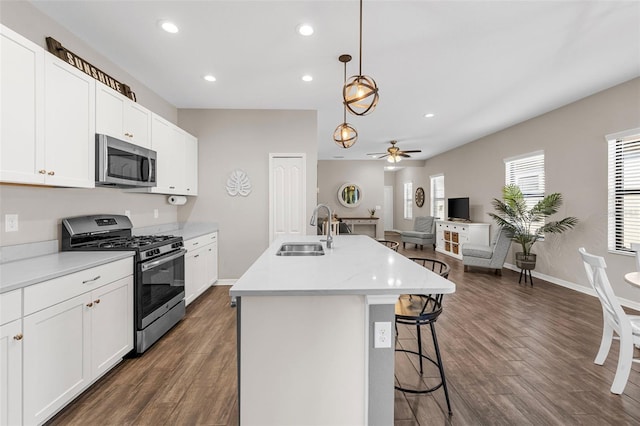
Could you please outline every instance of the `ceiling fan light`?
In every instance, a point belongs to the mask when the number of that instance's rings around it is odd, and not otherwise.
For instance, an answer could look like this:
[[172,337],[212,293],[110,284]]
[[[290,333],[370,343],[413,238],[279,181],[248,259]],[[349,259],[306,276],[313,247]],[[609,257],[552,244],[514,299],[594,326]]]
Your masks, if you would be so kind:
[[402,159],[402,157],[394,155],[392,155],[388,157],[387,160],[389,163],[395,163],[393,164],[400,162]]
[[356,129],[346,122],[341,124],[335,129],[334,133],[333,138],[337,145],[343,148],[349,148],[354,145],[357,140],[358,135]]
[[377,84],[371,77],[362,75],[352,76],[346,83],[343,88],[343,102],[347,109],[353,114],[360,116],[364,116],[374,111],[379,101],[379,96]]

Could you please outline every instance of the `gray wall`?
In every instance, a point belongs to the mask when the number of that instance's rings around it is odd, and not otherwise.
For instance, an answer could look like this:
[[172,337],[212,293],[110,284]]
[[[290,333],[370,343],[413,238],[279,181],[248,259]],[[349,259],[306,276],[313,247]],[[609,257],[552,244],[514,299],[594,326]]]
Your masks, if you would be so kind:
[[[5,214],[19,214],[19,232],[4,233],[4,226],[0,227],[0,245],[4,246],[59,238],[58,234],[60,219],[69,216],[104,213],[113,213],[124,214],[124,210],[131,210],[133,224],[139,227],[173,222],[177,220],[177,207],[167,204],[165,195],[127,194],[117,189],[77,189],[51,188],[21,185],[0,184],[0,217],[4,218]],[[140,104],[174,122],[177,117],[177,109],[155,94],[116,65],[89,47],[81,40],[26,2],[0,1],[0,22],[46,49],[45,37],[52,36],[66,47],[119,80],[129,85],[135,91]],[[155,219],[153,215],[153,209],[159,209],[159,218]]]
[[[307,215],[309,219],[316,203],[317,171],[317,115],[315,111],[247,110],[215,110],[181,109],[179,113],[179,126],[199,137],[199,185],[197,198],[190,198],[188,203],[179,209],[179,221],[213,221],[219,223],[219,262],[221,279],[238,279],[268,246],[269,230],[268,226],[269,214],[269,153],[305,153],[307,161]],[[251,180],[252,192],[248,197],[231,197],[226,193],[225,186],[229,174],[237,168],[244,170]],[[307,233],[312,235],[315,228],[309,227]]]
[[[376,238],[384,238],[383,228],[384,212],[384,165],[380,160],[355,161],[323,160],[318,162],[318,202],[327,204],[340,217],[370,217],[368,210],[380,205],[381,209],[377,211],[376,216],[380,218]],[[362,189],[362,202],[357,207],[348,208],[339,203],[337,196],[339,188],[346,183],[355,183]]]
[[[491,222],[487,212],[492,212],[491,199],[500,197],[505,180],[503,159],[539,150],[545,150],[546,193],[559,192],[563,194],[565,203],[556,217],[575,216],[581,220],[577,228],[559,236],[548,235],[544,242],[537,242],[533,250],[538,256],[537,272],[562,280],[588,287],[587,279],[576,249],[583,246],[589,251],[606,259],[609,276],[617,296],[640,302],[640,292],[623,281],[624,274],[635,269],[634,257],[607,253],[607,146],[605,135],[629,129],[640,127],[640,77],[532,119],[427,160],[425,167],[425,177],[442,172],[445,177],[445,197],[469,196],[472,220],[478,222]],[[507,259],[507,263],[515,263],[511,254]]]
[[[429,179],[424,167],[411,166],[400,169],[395,172],[394,189],[394,229],[399,230],[413,230],[414,218],[417,216],[425,216],[429,215]],[[413,204],[412,214],[413,219],[404,219],[404,183],[412,181],[412,188],[413,192],[412,196]],[[425,192],[425,203],[420,209],[415,203],[415,192],[418,187],[422,187]]]

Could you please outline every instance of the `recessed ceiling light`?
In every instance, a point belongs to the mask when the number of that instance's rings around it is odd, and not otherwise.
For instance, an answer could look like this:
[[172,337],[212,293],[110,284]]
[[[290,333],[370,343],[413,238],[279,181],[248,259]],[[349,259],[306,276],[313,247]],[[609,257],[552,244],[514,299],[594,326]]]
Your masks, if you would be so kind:
[[426,118],[431,118],[435,116],[435,114],[433,113],[428,113],[423,116]]
[[168,21],[161,21],[160,24],[161,28],[165,31],[169,33],[177,33],[179,30],[177,26],[177,25],[172,22]]
[[314,78],[310,75],[305,75],[301,77],[304,82],[311,82],[313,79]]
[[216,80],[216,78],[212,75],[208,74],[210,75],[206,75],[203,77],[206,81],[211,82],[215,82]]
[[313,35],[314,31],[313,27],[309,24],[301,24],[297,26],[297,31],[300,35],[304,36],[308,36]]

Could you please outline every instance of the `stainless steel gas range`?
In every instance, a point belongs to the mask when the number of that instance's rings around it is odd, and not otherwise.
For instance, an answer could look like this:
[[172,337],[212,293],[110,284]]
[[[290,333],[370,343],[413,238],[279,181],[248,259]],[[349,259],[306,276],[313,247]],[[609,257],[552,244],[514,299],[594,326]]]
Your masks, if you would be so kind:
[[183,318],[185,314],[184,290],[185,270],[185,251],[182,237],[166,235],[132,236],[132,222],[127,216],[117,215],[94,215],[68,218],[62,220],[62,251],[97,251],[106,250],[135,251],[134,269],[134,332],[134,349],[136,354],[141,354]]

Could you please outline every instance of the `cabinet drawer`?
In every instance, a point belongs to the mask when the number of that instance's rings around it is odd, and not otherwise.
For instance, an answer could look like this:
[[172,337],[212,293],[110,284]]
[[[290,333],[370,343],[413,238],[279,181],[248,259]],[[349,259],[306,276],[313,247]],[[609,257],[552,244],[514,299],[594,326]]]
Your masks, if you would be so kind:
[[212,243],[217,242],[217,232],[212,233],[208,234],[188,240],[183,243],[188,252],[189,251],[194,250]]
[[0,325],[2,325],[22,317],[22,289],[18,289],[6,293],[0,294]]
[[25,315],[33,313],[45,308],[77,296],[117,280],[133,274],[133,258],[129,258],[120,260],[60,277],[41,283],[24,288],[24,305]]

